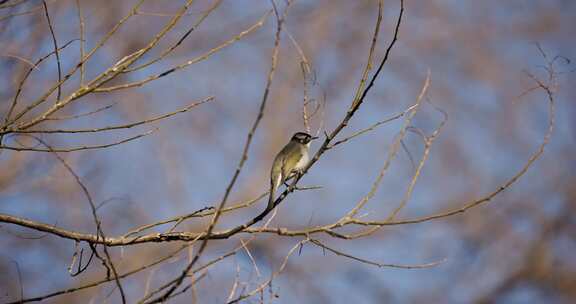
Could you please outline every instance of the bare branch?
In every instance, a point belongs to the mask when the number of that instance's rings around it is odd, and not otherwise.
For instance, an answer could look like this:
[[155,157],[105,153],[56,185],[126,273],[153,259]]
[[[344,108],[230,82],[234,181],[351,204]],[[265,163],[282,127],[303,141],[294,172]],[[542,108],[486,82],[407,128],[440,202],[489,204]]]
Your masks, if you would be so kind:
[[78,16],[79,25],[80,41],[80,61],[81,59],[80,66],[80,87],[84,86],[86,72],[85,71],[85,64],[84,60],[85,52],[85,23],[81,5],[80,0],[76,0],[76,4]]
[[[214,11],[219,7],[223,0],[217,0],[209,9],[204,12],[197,22],[190,27],[178,40],[178,41],[171,46],[165,50],[156,58],[148,62],[135,67],[124,70],[123,73],[127,73],[142,69],[151,65],[167,57],[171,53],[179,46],[180,46],[189,35],[200,26],[203,21]],[[138,14],[144,14],[151,15],[154,13],[144,13],[139,10]],[[153,15],[159,15],[158,13]],[[173,16],[172,14],[168,16]]]
[[[114,280],[114,278],[105,278],[100,280],[94,281],[77,287],[65,289],[40,296],[26,299],[22,299],[22,301],[17,301],[6,304],[24,303],[42,301],[46,299],[65,294],[73,293],[82,290],[90,288],[99,286],[104,283]],[[166,261],[172,258],[177,254],[189,246],[187,245],[183,245],[168,255],[157,260],[153,262],[124,273],[118,276],[118,278],[122,279],[157,265],[161,264]]]
[[[57,133],[93,133],[123,129],[127,129],[142,125],[147,124],[168,118],[178,114],[187,112],[193,108],[197,106],[214,100],[214,96],[210,96],[201,101],[190,104],[180,109],[165,114],[131,123],[119,125],[109,126],[104,127],[100,128],[86,129],[74,129],[66,130],[62,129],[44,130],[39,129],[37,130],[32,129],[22,130],[15,130],[11,132],[16,133],[50,133],[48,134]],[[85,115],[93,114],[95,112],[84,114]]]
[[62,153],[79,151],[88,150],[108,148],[126,143],[140,138],[151,134],[158,129],[154,129],[144,133],[134,136],[118,141],[112,143],[99,145],[90,145],[77,147],[67,148],[54,148],[54,150],[29,147],[16,147],[12,146],[0,145],[0,149],[4,149],[18,151],[43,152],[57,152]]
[[373,130],[379,126],[387,123],[393,121],[402,117],[408,113],[410,113],[416,109],[419,105],[420,104],[414,104],[402,112],[395,115],[387,119],[377,122],[369,127],[356,132],[349,136],[341,140],[339,140],[328,146],[328,150],[338,145],[346,142],[349,140],[366,133]]
[[168,75],[176,71],[205,60],[215,53],[221,50],[237,41],[241,39],[245,36],[251,33],[263,25],[268,16],[269,16],[270,12],[267,12],[254,24],[250,27],[232,38],[226,41],[218,46],[195,58],[173,67],[165,71],[148,77],[142,80],[125,84],[108,87],[95,88],[93,91],[96,92],[110,92],[118,90],[131,88],[135,87],[139,87],[147,83],[160,78]]
[[314,239],[310,239],[310,242],[314,244],[339,256],[345,257],[368,265],[376,266],[380,268],[388,268],[411,269],[420,269],[431,268],[439,265],[443,263],[448,259],[443,259],[438,261],[422,264],[410,264],[412,265],[404,264],[389,264],[376,262],[354,256],[335,249],[327,246],[318,240]]
[[113,103],[103,107],[98,108],[94,110],[84,113],[74,115],[70,115],[57,117],[52,117],[45,119],[48,121],[55,121],[68,120],[75,119],[92,115],[109,109],[116,105],[119,102],[115,102]]
[[253,296],[263,291],[266,287],[270,285],[274,278],[276,278],[285,268],[291,255],[302,245],[310,240],[306,239],[299,242],[290,249],[288,253],[285,257],[283,261],[278,270],[274,272],[269,280],[261,284],[256,288],[250,292],[246,294],[242,295],[231,301],[227,302],[229,304],[237,303],[243,300]]
[[[58,83],[62,83],[62,73],[60,56],[59,54],[57,41],[51,20],[49,14],[47,5],[45,0],[43,0],[43,5],[44,11],[47,21],[51,35],[54,47],[54,51],[57,63],[58,79]],[[58,85],[57,94],[57,100],[61,100],[61,85]]]
[[362,198],[355,206],[340,220],[344,221],[355,216],[368,202],[373,197],[377,190],[385,174],[396,156],[402,141],[406,134],[407,129],[410,125],[430,85],[430,71],[428,73],[421,90],[418,96],[414,107],[412,107],[401,129],[396,136],[393,143],[390,147],[388,155],[378,176],[372,185],[370,190],[367,195]]
[[[39,65],[45,60],[55,53],[55,51],[52,51],[35,62],[32,67],[29,68],[25,74],[22,80],[19,81],[18,86],[16,92],[9,109],[5,116],[4,121],[4,125],[1,129],[6,129],[9,124],[10,118],[18,102],[18,99],[22,91],[24,84],[32,72],[33,70],[37,70]],[[68,46],[73,42],[78,40],[74,39],[69,41],[58,49],[59,52]]]
[[[107,239],[102,229],[100,220],[98,217],[93,199],[86,185],[82,181],[69,164],[57,153],[53,149],[49,144],[37,137],[28,135],[36,140],[48,149],[53,152],[53,154],[69,173],[72,175],[84,194],[89,204],[96,227],[97,235],[103,239]],[[94,244],[90,244],[92,251],[97,258],[101,259],[104,266],[112,270],[116,284],[119,289],[122,299],[122,303],[126,303],[126,299],[123,287],[122,287],[116,268],[108,251],[107,246],[103,246],[103,248],[106,258],[101,258],[97,252]]]

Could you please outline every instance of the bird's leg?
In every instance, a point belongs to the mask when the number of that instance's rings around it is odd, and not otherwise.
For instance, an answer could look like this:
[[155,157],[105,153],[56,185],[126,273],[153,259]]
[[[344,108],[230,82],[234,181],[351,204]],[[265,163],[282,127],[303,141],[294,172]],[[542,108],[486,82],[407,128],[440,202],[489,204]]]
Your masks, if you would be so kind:
[[[292,172],[286,180],[284,180],[284,184],[288,189],[290,186],[291,185],[287,182],[293,179],[297,179],[301,177],[302,172],[298,170],[293,172]],[[301,190],[301,188],[298,188],[295,184],[294,186],[294,190]]]
[[290,184],[288,182],[294,178],[294,175],[291,176],[284,181],[283,183],[288,189],[290,186]]

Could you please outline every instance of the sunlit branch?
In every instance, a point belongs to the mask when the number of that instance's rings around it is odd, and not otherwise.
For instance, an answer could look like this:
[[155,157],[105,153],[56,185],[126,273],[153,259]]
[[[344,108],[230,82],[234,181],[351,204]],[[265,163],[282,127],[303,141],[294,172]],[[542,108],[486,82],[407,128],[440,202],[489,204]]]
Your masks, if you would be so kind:
[[[197,29],[208,16],[219,7],[223,0],[217,0],[209,9],[204,12],[197,22],[192,25],[178,40],[178,41],[168,48],[163,51],[158,57],[146,63],[136,66],[132,68],[128,68],[123,71],[123,73],[129,73],[138,70],[140,70],[153,64],[165,58],[174,51],[177,47],[181,45],[192,32]],[[143,14],[142,12],[138,12],[138,14]],[[151,14],[150,12],[145,14]]]
[[205,60],[215,53],[221,50],[246,36],[262,26],[271,12],[267,12],[253,25],[232,38],[226,41],[218,46],[195,58],[173,67],[160,73],[148,77],[142,80],[125,84],[107,87],[103,87],[94,89],[94,92],[108,92],[136,87],[139,87],[147,83],[165,76],[194,64]]
[[447,260],[445,259],[433,262],[421,264],[398,264],[382,263],[376,262],[361,258],[355,256],[333,248],[329,247],[318,240],[314,239],[310,239],[310,242],[314,244],[339,256],[345,257],[349,259],[357,261],[361,263],[382,268],[388,268],[411,269],[416,269],[431,268],[443,263]]
[[147,124],[168,118],[178,114],[187,112],[193,108],[197,106],[208,102],[214,100],[213,95],[201,101],[190,104],[180,109],[165,114],[131,123],[119,125],[108,126],[100,128],[86,129],[67,129],[69,130],[61,129],[44,130],[40,129],[36,130],[32,129],[18,130],[14,130],[13,133],[46,133],[50,134],[55,133],[93,133],[123,129],[127,129],[142,125]]
[[54,148],[54,150],[31,147],[18,147],[12,146],[0,145],[0,149],[4,149],[18,151],[41,152],[57,152],[61,153],[88,150],[101,149],[108,148],[126,143],[143,137],[151,134],[158,129],[154,129],[144,133],[134,136],[118,141],[106,144],[98,145],[89,145],[67,148]]

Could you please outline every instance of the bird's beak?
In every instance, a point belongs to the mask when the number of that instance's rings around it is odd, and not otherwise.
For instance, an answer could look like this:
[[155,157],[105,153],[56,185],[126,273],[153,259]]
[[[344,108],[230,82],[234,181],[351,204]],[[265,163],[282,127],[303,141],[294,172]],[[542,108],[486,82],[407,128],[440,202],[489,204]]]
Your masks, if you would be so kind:
[[318,137],[311,137],[311,140],[314,140],[320,138]]

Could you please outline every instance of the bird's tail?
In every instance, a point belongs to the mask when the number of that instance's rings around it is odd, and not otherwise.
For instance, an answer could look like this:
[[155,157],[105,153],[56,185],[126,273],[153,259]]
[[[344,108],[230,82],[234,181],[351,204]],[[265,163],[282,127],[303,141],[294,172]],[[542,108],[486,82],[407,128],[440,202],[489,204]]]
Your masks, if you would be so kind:
[[270,189],[269,198],[267,208],[267,210],[272,210],[274,206],[274,201],[275,193],[277,186],[274,180],[272,179],[271,178]]

